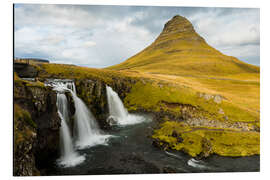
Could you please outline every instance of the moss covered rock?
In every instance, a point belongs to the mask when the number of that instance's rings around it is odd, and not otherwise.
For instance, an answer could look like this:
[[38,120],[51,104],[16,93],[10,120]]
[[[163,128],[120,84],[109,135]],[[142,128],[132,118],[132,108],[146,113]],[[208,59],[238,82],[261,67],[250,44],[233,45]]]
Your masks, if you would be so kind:
[[[188,126],[184,123],[175,122],[171,121],[167,121],[162,124],[160,129],[157,129],[154,133],[152,137],[157,140],[156,144],[160,145],[161,148],[165,148],[163,146],[165,143],[169,148],[177,150],[181,150],[185,152],[194,157],[197,156],[207,157],[212,154],[217,154],[223,156],[249,156],[253,155],[260,154],[260,133],[258,132],[236,130],[234,129],[213,128],[205,127],[192,127]],[[182,140],[178,141],[180,137]]]
[[[50,87],[45,87],[43,83],[39,82],[32,82],[24,81],[18,78],[14,81],[14,104],[15,102],[14,111],[14,142],[15,152],[14,161],[17,162],[14,167],[16,176],[31,174],[30,169],[26,170],[22,169],[23,166],[28,167],[32,166],[32,175],[36,173],[35,169],[40,169],[52,160],[59,156],[59,138],[60,118],[58,117],[56,103],[56,94]],[[20,166],[20,161],[24,162],[24,164]]]

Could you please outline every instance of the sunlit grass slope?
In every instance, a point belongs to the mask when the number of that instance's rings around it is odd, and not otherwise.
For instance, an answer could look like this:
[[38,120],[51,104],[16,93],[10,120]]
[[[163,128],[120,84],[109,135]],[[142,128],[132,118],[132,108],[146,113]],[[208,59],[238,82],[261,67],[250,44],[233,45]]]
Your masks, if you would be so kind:
[[191,23],[185,18],[180,16],[176,16],[166,23],[162,32],[152,44],[136,55],[117,65],[109,67],[109,69],[122,70],[134,70],[143,72],[163,74],[178,75],[207,76],[224,76],[240,74],[251,73],[255,75],[259,73],[259,67],[245,63],[233,57],[225,55],[208,45],[205,40],[196,33]]

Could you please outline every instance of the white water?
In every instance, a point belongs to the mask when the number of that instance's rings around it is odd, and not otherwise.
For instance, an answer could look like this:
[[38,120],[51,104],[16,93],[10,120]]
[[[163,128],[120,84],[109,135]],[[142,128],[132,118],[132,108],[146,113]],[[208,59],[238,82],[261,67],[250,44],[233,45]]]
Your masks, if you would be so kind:
[[130,114],[128,112],[125,108],[121,100],[118,95],[111,87],[107,86],[106,85],[107,99],[108,103],[109,111],[110,116],[107,118],[112,118],[116,123],[118,125],[128,125],[140,123],[146,120],[145,119],[145,118],[141,116]]
[[189,159],[191,160],[188,160],[187,164],[192,167],[202,169],[207,169],[209,168],[205,165],[204,165],[202,161],[197,160],[193,158]]
[[[75,147],[78,149],[82,149],[87,147],[91,147],[100,144],[107,145],[107,139],[112,135],[104,135],[99,128],[95,118],[80,98],[76,95],[76,88],[74,82],[67,80],[49,80],[45,85],[53,87],[53,90],[57,91],[57,104],[59,117],[61,118],[60,136],[61,150],[61,157],[57,160],[58,164],[65,167],[69,167],[74,166],[81,163],[85,160],[85,156],[81,156],[75,151]],[[73,139],[71,133],[69,117],[68,104],[65,92],[70,92],[72,96],[74,102],[75,110],[75,117],[73,133]]]
[[165,151],[166,154],[170,156],[178,159],[183,160],[183,157],[180,156],[173,153],[167,152],[169,151]]
[[67,105],[67,99],[65,95],[65,94],[58,93],[57,96],[57,105],[59,117],[61,118],[60,137],[60,144],[61,144],[60,148],[61,152],[61,156],[59,160],[58,158],[58,164],[65,167],[70,167],[79,164],[85,160],[85,158],[84,156],[80,156],[77,152],[75,152],[72,141],[72,136],[71,138],[70,130],[67,123],[69,122],[69,117]]
[[70,91],[72,95],[74,101],[75,107],[75,116],[74,129],[74,133],[76,140],[75,144],[78,149],[82,149],[87,147],[91,147],[100,144],[106,145],[107,143],[108,138],[112,136],[108,135],[104,135],[99,128],[95,118],[80,98],[72,91]]

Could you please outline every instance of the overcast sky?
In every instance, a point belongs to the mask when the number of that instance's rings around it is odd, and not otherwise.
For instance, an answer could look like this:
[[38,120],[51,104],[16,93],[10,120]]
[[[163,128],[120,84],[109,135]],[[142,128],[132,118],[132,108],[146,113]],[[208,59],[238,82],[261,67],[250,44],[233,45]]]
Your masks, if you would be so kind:
[[175,15],[178,14],[184,16],[189,19],[194,26],[196,31],[212,46],[227,55],[235,56],[241,60],[256,65],[260,65],[260,13],[259,9],[236,8],[220,8],[162,7],[118,6],[70,5],[44,5],[16,4],[14,9],[15,13],[14,22],[15,37],[14,42],[15,57],[22,57],[43,58],[55,63],[75,64],[84,66],[101,68],[120,63],[137,53],[152,43],[162,30],[165,23]]

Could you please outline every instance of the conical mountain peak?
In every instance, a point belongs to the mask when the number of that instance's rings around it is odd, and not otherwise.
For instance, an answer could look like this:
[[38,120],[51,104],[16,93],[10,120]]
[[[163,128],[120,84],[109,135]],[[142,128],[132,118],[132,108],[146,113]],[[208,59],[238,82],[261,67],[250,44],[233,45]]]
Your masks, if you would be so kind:
[[109,67],[111,69],[117,69],[119,70],[130,69],[143,72],[164,74],[181,75],[198,75],[202,76],[209,75],[214,76],[219,75],[243,73],[259,73],[259,68],[255,66],[247,64],[233,57],[225,55],[209,45],[195,30],[191,22],[186,18],[182,16],[176,15],[165,24],[161,33],[151,45],[147,47],[142,51],[126,60],[120,64]]
[[164,33],[173,32],[195,32],[193,26],[186,18],[182,16],[177,15],[175,16],[164,25],[163,33],[164,31]]
[[196,33],[192,24],[189,20],[182,16],[177,15],[175,16],[165,24],[162,32],[156,40],[155,42],[156,44],[163,43],[165,42],[163,41],[178,40],[197,41],[204,41],[204,39]]

